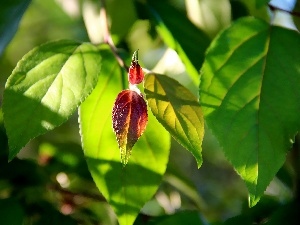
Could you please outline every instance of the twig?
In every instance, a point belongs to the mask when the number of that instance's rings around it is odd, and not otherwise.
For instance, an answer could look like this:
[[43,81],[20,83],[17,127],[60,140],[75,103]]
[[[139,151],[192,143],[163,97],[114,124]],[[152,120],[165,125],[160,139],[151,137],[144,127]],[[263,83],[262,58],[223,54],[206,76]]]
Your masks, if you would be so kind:
[[127,72],[129,67],[125,64],[124,60],[122,59],[118,53],[118,50],[114,44],[110,34],[107,17],[105,0],[100,0],[101,4],[100,13],[100,19],[101,21],[104,34],[104,42],[108,44],[110,47],[114,55],[120,66],[124,68]]
[[69,190],[61,188],[59,185],[49,185],[48,188],[53,191],[59,192],[59,193],[68,195],[73,196],[80,196],[91,199],[102,202],[106,202],[106,199],[101,195],[94,194],[82,192],[80,193],[73,192]]

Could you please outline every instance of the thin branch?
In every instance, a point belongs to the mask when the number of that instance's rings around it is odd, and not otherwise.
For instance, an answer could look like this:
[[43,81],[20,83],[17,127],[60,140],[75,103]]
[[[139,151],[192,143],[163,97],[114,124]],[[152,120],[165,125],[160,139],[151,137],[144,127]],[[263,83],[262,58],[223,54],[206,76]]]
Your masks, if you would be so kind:
[[128,71],[128,67],[118,53],[118,50],[114,44],[110,34],[110,32],[107,17],[106,7],[105,0],[100,0],[101,4],[100,13],[100,18],[102,25],[101,27],[105,30],[103,30],[104,34],[104,42],[108,44],[110,47],[116,59],[121,67],[125,68],[126,71]]
[[49,185],[48,188],[53,191],[55,191],[61,194],[66,194],[72,196],[79,196],[91,199],[102,202],[106,202],[106,199],[101,195],[94,194],[82,192],[79,193],[73,192],[69,190],[61,188],[59,185]]
[[272,5],[270,4],[268,4],[269,8],[273,11],[277,10],[288,13],[294,16],[300,17],[300,12],[286,10]]

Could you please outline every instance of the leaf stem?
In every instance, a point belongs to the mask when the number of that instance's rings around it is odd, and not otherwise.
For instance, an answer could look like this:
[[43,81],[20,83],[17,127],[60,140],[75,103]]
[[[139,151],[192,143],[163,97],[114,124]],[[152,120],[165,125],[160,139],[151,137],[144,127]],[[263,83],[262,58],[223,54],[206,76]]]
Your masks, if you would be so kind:
[[106,5],[105,0],[100,0],[101,4],[100,13],[100,20],[103,26],[101,26],[105,29],[103,30],[104,34],[104,42],[109,45],[114,55],[120,66],[126,70],[128,72],[129,67],[126,65],[124,61],[121,57],[118,52],[118,50],[113,42],[113,41],[111,37],[108,22],[107,18]]

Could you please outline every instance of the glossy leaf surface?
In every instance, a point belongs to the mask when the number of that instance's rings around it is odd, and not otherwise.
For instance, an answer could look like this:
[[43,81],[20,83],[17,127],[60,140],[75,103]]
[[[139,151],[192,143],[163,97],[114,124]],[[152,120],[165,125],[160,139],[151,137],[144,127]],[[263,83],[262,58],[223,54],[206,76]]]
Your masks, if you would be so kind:
[[98,75],[100,71],[101,58],[96,47],[87,43],[80,43],[72,41],[56,41],[47,43],[38,47],[27,53],[17,65],[7,81],[4,92],[3,109],[5,126],[9,140],[9,157],[11,160],[28,141],[37,136],[55,128],[67,120],[74,112],[80,103],[85,99],[95,86],[97,82]]
[[284,162],[286,154],[291,145],[291,141],[300,127],[300,91],[299,87],[300,81],[300,69],[299,64],[300,52],[298,46],[300,47],[300,34],[294,31],[270,25],[261,20],[250,18],[239,20],[221,34],[211,45],[208,51],[202,71],[200,90],[200,100],[207,123],[219,141],[226,155],[247,185],[249,192],[251,206],[255,205],[266,188]]
[[140,94],[135,91],[129,90],[124,90],[119,93],[115,102],[114,105],[112,114],[113,128],[116,135],[119,146],[121,153],[121,161],[124,166],[126,165],[130,157],[132,148],[136,142],[140,137],[145,130],[148,121],[147,106],[146,102]]
[[196,97],[187,89],[175,80],[165,75],[151,74],[146,74],[144,86],[146,97],[151,110],[157,119],[170,133],[176,140],[192,153],[196,160],[199,168],[202,163],[202,157],[201,155],[202,147],[201,147],[204,134],[204,121],[202,111]]
[[104,60],[97,86],[92,93],[80,107],[80,127],[84,152],[89,169],[97,186],[114,210],[121,225],[131,225],[135,219],[143,205],[154,195],[160,183],[168,162],[170,143],[170,136],[160,124],[156,120],[150,112],[149,115],[149,121],[145,132],[133,147],[131,157],[125,168],[120,161],[120,152],[112,126],[111,116],[113,105],[117,95],[123,88],[121,83],[120,70],[118,65],[112,53],[108,50],[102,49],[101,54]]

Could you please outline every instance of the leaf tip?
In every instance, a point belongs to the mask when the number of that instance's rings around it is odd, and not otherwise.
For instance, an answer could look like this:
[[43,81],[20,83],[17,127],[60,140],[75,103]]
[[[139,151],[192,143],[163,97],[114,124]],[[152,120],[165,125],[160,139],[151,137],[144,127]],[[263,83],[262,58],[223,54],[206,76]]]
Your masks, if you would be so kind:
[[249,194],[249,200],[248,198],[249,204],[249,206],[250,208],[255,206],[259,201],[260,200],[260,196],[253,195]]
[[121,158],[121,162],[124,168],[126,166],[128,162],[131,155],[131,148],[121,147],[120,146]]

